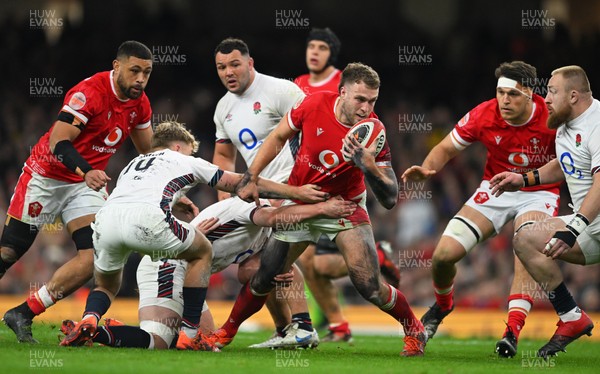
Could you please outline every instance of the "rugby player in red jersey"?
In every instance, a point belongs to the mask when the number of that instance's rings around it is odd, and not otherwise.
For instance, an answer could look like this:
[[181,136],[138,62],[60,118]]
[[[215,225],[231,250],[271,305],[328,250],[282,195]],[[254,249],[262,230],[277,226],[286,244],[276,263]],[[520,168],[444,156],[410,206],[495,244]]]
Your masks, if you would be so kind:
[[[323,234],[315,244],[310,244],[298,259],[298,263],[301,265],[305,280],[315,300],[329,323],[327,335],[320,342],[335,342],[344,341],[351,344],[353,339],[350,327],[342,312],[338,298],[338,291],[332,280],[348,275],[348,270],[343,258],[333,241]],[[306,62],[309,73],[297,77],[294,81],[307,95],[319,92],[338,92],[341,75],[341,71],[334,66],[337,60],[341,47],[340,40],[331,29],[313,28],[308,35],[306,51]],[[399,284],[400,272],[388,255],[392,253],[390,243],[383,241],[377,241],[376,246],[380,268],[387,282],[395,286]],[[268,341],[256,347],[268,346]]]
[[126,41],[119,46],[111,71],[100,72],[80,82],[67,92],[63,106],[53,126],[32,148],[16,186],[8,211],[8,215],[1,238],[0,277],[31,247],[41,225],[61,219],[71,236],[78,251],[76,256],[57,270],[48,283],[29,296],[25,302],[5,313],[3,320],[15,333],[20,342],[36,343],[31,331],[32,319],[61,299],[69,295],[91,279],[93,267],[92,223],[96,213],[104,203],[108,195],[106,185],[110,179],[104,170],[110,158],[120,147],[127,137],[131,138],[138,152],[145,153],[150,150],[152,132],[150,103],[144,91],[152,71],[152,53],[145,45],[136,41]]
[[[273,235],[263,252],[260,269],[242,289],[227,322],[208,338],[222,346],[230,343],[242,322],[261,308],[269,291],[273,288],[271,281],[274,276],[288,269],[310,242],[315,242],[322,233],[334,239],[345,259],[352,282],[362,296],[396,319],[403,325],[405,334],[403,356],[422,356],[427,338],[422,324],[414,315],[405,297],[400,291],[383,281],[378,265],[372,229],[366,207],[366,193],[365,178],[378,200],[387,209],[394,207],[398,197],[398,187],[396,177],[391,165],[391,154],[387,143],[378,156],[374,155],[374,145],[367,150],[352,137],[347,135],[348,130],[359,121],[374,116],[373,111],[379,92],[380,81],[378,75],[372,68],[360,63],[352,63],[345,68],[342,74],[339,93],[320,92],[308,96],[288,113],[266,140],[237,190],[238,196],[247,200],[257,197],[256,181],[259,174],[275,156],[289,138],[302,131],[303,141],[288,183],[292,185],[315,183],[328,193],[341,196],[358,204],[356,211],[348,217],[341,219],[309,219],[296,231],[280,230]],[[350,158],[354,163],[344,162],[344,157]]]
[[[556,132],[546,127],[548,112],[543,98],[533,93],[537,80],[536,68],[521,61],[514,61],[509,63],[503,63],[494,71],[497,79],[496,98],[483,102],[466,114],[443,140],[431,150],[421,166],[411,166],[402,175],[403,181],[427,179],[443,168],[446,163],[474,142],[479,141],[487,148],[487,160],[482,181],[478,189],[448,224],[434,252],[432,260],[432,273],[436,302],[421,319],[431,339],[434,335],[440,323],[454,308],[453,297],[454,293],[453,282],[456,272],[455,264],[468,254],[477,244],[498,233],[506,223],[514,220],[515,233],[533,221],[556,215],[559,201],[558,183],[530,187],[498,197],[493,196],[489,189],[489,180],[495,175],[504,171],[523,173],[539,168],[555,157],[554,137]],[[531,295],[535,291],[536,283],[515,256],[515,273],[508,300],[508,321],[503,337],[496,345],[496,352],[503,357],[512,357],[516,354],[518,338],[533,303]]]

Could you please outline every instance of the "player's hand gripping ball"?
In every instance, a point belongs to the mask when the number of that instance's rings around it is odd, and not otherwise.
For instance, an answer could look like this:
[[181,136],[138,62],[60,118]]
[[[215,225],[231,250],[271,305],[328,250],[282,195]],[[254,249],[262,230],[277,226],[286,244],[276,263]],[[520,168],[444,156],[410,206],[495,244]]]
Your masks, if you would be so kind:
[[[386,134],[385,127],[380,120],[373,118],[369,118],[358,122],[353,127],[349,129],[348,134],[350,134],[362,145],[366,148],[369,148],[375,142],[375,157],[380,153],[384,146],[386,139]],[[353,161],[342,153],[343,157],[346,162],[351,162]]]

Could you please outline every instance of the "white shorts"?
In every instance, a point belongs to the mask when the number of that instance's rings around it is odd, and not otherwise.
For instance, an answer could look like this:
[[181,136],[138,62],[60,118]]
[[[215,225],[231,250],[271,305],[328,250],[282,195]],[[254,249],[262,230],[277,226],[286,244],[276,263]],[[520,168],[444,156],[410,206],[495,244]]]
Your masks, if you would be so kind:
[[[357,208],[353,214],[344,218],[311,218],[298,223],[290,222],[278,222],[273,233],[274,238],[283,242],[294,243],[309,241],[310,242],[316,243],[322,235],[326,235],[329,239],[333,241],[339,232],[351,229],[364,224],[371,224],[370,220],[366,207],[366,191],[362,194],[356,197],[360,199]],[[289,200],[285,200],[282,206],[296,204]]]
[[108,196],[106,188],[96,191],[89,188],[84,182],[76,183],[71,183],[44,177],[34,172],[25,167],[18,181],[11,199],[7,214],[27,224],[35,225],[39,229],[45,224],[51,224],[60,218],[64,224],[68,224],[72,220],[84,216],[97,213],[104,204]]
[[104,206],[96,215],[96,219],[92,226],[94,231],[93,240],[95,257],[94,262],[95,268],[102,272],[113,272],[123,268],[130,253],[134,251],[148,255],[153,259],[170,258],[175,258],[190,247],[195,239],[196,230],[188,223],[180,221],[173,217],[171,223],[166,222],[164,213],[160,208],[147,204],[139,204],[131,205],[121,204]]
[[[587,226],[585,230],[577,237],[577,241],[585,258],[585,265],[600,263],[600,219],[596,218],[591,224]],[[575,214],[564,216],[557,217],[568,224],[575,215]]]
[[499,233],[505,224],[525,213],[530,212],[537,211],[545,213],[551,216],[556,216],[558,211],[559,195],[546,191],[527,191],[505,192],[498,197],[493,196],[489,187],[489,181],[485,180],[481,182],[480,186],[465,204],[466,205],[473,208],[489,219],[492,223],[496,232]]

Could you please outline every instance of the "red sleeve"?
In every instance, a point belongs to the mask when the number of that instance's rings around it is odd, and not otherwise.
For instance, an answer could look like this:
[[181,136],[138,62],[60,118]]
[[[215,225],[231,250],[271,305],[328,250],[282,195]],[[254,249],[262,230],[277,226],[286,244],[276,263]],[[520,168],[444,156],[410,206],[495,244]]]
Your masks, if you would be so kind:
[[309,106],[312,101],[310,98],[312,96],[307,96],[302,99],[300,99],[288,113],[288,121],[290,128],[297,132],[302,130],[303,121],[304,117],[307,112],[307,106]]
[[89,119],[98,114],[102,104],[102,98],[91,78],[81,82],[70,90],[65,97],[61,111],[62,112],[69,113],[76,117],[79,121],[85,125]]
[[140,105],[140,119],[135,127],[137,129],[144,129],[151,126],[151,120],[152,112],[150,104],[148,97],[144,94],[142,97]]
[[378,167],[392,167],[391,158],[392,160],[391,154],[391,150],[388,143],[386,138],[386,141],[384,145],[384,146],[380,152],[375,158],[375,162]]
[[455,146],[459,149],[463,149],[470,145],[474,142],[479,140],[479,133],[482,114],[487,107],[489,102],[486,102],[479,105],[463,116],[455,126],[452,132],[452,140]]

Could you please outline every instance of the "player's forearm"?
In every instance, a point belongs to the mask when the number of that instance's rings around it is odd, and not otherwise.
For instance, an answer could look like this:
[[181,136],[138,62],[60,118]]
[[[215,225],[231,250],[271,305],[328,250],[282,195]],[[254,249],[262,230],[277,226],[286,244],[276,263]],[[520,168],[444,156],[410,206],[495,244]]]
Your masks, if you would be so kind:
[[379,202],[387,209],[392,209],[398,201],[398,184],[393,169],[391,168],[378,168],[374,169],[370,168],[363,171],[367,182]]
[[438,172],[454,157],[460,152],[451,144],[452,149],[442,142],[434,147],[427,156],[423,162],[422,165],[423,168],[431,170]]
[[276,227],[278,223],[284,223],[288,224],[293,223],[298,223],[304,220],[318,216],[323,214],[322,203],[315,204],[293,205],[276,208],[265,208],[258,210],[255,214],[253,219],[255,224],[259,226],[270,227]]
[[566,179],[564,175],[557,158],[552,160],[545,165],[538,169],[539,177],[541,184],[550,184],[560,182]]
[[258,186],[259,197],[263,198],[274,199],[297,199],[299,195],[298,192],[298,187],[280,183],[264,178],[258,178],[257,188]]

